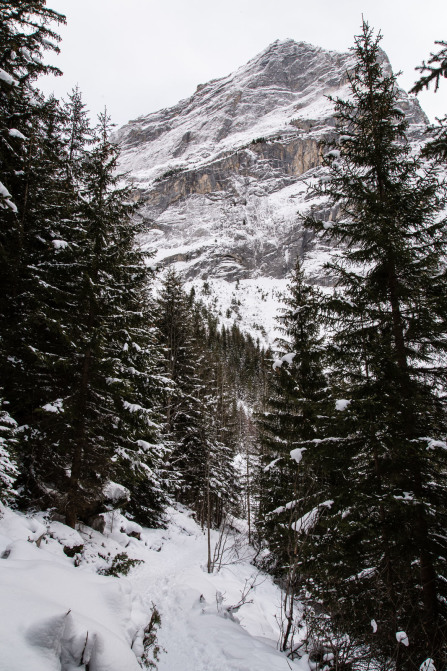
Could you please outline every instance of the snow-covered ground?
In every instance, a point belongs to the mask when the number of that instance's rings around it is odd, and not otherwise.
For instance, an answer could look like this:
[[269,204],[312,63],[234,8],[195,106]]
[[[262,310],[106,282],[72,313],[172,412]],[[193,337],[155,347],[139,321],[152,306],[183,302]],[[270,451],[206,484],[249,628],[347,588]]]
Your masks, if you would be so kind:
[[[5,671],[73,671],[79,669],[94,671],[136,671],[140,668],[144,631],[155,605],[162,617],[157,642],[163,649],[157,664],[159,671],[286,671],[290,669],[310,670],[305,658],[293,662],[277,650],[281,593],[268,576],[259,573],[250,562],[254,551],[243,541],[244,535],[237,536],[237,552],[229,550],[219,571],[207,574],[207,538],[188,511],[180,507],[169,509],[169,526],[163,530],[141,529],[117,513],[109,513],[104,534],[82,526],[76,532],[58,522],[50,522],[42,513],[30,518],[0,506],[0,670]],[[126,577],[111,577],[97,574],[109,568],[114,557],[123,553],[142,562],[132,568]],[[245,593],[246,603],[236,610],[230,608],[239,604]],[[218,540],[218,532],[212,532],[212,548]]]
[[283,295],[287,289],[288,280],[263,277],[252,279],[244,279],[237,282],[229,282],[225,279],[215,278],[204,281],[196,279],[186,283],[186,289],[194,288],[198,299],[204,302],[214,315],[218,317],[220,325],[230,329],[235,322],[243,332],[251,335],[255,341],[259,338],[260,345],[264,347],[272,346],[278,334],[277,327],[277,319],[283,306]]

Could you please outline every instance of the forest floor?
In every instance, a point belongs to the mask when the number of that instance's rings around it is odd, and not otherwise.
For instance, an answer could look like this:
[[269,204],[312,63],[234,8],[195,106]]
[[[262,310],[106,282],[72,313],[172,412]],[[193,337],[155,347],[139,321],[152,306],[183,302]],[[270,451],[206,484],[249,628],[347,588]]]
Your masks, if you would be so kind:
[[[259,572],[250,562],[255,551],[244,541],[246,534],[231,532],[228,537],[221,567],[212,573],[207,573],[207,538],[188,510],[180,506],[168,510],[169,523],[166,529],[142,529],[117,513],[109,513],[103,535],[86,526],[74,531],[59,522],[50,522],[44,514],[24,516],[0,505],[0,671],[72,671],[82,669],[92,671],[138,671],[143,650],[144,631],[154,605],[162,618],[156,636],[160,652],[156,665],[159,671],[286,671],[292,669],[309,671],[308,658],[292,661],[278,651],[281,592],[268,575]],[[132,567],[126,577],[111,577],[98,574],[110,571],[110,566],[126,559],[124,554],[141,562]],[[212,549],[218,543],[219,533],[211,533]],[[72,548],[74,557],[66,556],[67,548]]]

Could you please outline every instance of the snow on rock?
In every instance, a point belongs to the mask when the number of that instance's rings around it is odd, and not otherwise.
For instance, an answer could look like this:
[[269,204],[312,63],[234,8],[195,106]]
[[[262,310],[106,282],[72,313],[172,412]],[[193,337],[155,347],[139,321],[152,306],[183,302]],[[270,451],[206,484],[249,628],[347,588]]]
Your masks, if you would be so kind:
[[31,543],[36,542],[46,533],[46,526],[36,517],[28,517],[23,515],[19,516],[8,508],[0,504],[0,532],[7,543],[2,548],[0,545],[0,554],[4,551],[7,545],[14,541],[18,541],[23,540]]
[[142,531],[142,527],[138,524],[129,520],[123,515],[117,511],[110,511],[101,515],[105,521],[104,535],[117,541],[118,542],[127,542],[129,536],[139,537]]
[[55,539],[65,547],[72,548],[82,547],[84,543],[82,536],[75,530],[57,521],[51,521],[48,526],[48,534]]
[[[333,254],[333,246],[304,228],[301,216],[316,208],[328,228],[333,225],[335,215],[320,196],[311,196],[307,187],[327,179],[328,169],[322,165],[322,140],[335,138],[334,104],[328,97],[348,99],[350,94],[346,73],[354,66],[353,53],[338,53],[289,39],[276,41],[232,74],[199,86],[193,95],[173,106],[132,120],[116,132],[114,138],[121,148],[120,171],[127,173],[140,208],[137,216],[146,222],[141,239],[144,250],[157,250],[150,264],[159,267],[173,266],[196,289],[206,282],[211,291],[202,297],[227,327],[235,322],[266,346],[272,343],[273,319],[277,301],[276,292],[282,290],[299,254],[310,282],[326,286],[334,281],[325,266]],[[424,131],[426,118],[415,99],[400,90],[399,102],[410,124],[411,141],[418,141]]]
[[407,634],[403,631],[398,631],[400,632],[396,632],[396,639],[398,643],[402,643],[403,645],[408,647],[409,645],[409,640]]

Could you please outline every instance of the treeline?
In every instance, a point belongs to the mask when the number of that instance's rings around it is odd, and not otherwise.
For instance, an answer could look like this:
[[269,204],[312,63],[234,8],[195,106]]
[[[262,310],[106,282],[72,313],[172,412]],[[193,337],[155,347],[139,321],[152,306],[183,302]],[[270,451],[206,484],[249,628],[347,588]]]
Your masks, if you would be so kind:
[[[355,45],[356,66],[349,75],[350,100],[334,99],[339,139],[326,149],[325,167],[313,192],[339,211],[334,221],[321,221],[311,214],[302,223],[336,245],[337,252],[328,268],[336,281],[335,292],[324,293],[306,283],[300,263],[296,266],[280,322],[284,337],[279,340],[268,400],[259,420],[263,448],[260,475],[260,511],[257,528],[267,548],[260,563],[275,574],[283,587],[281,647],[293,657],[309,652],[312,669],[444,669],[446,664],[447,622],[447,464],[446,365],[447,343],[446,199],[445,164],[430,162],[427,157],[445,160],[445,122],[431,132],[435,135],[417,156],[407,140],[408,125],[398,103],[397,80],[380,65],[379,41],[365,23]],[[430,59],[424,84],[447,74],[445,43],[443,51]]]

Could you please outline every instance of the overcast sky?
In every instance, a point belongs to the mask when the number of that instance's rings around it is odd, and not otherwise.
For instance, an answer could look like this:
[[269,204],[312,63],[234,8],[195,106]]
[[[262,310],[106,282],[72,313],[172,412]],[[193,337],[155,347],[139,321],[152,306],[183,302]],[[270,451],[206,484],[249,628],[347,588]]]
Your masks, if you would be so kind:
[[[403,70],[399,85],[408,90],[417,78],[414,68],[435,49],[434,40],[447,40],[447,2],[443,0],[86,0],[85,0],[47,0],[47,6],[66,15],[68,24],[58,30],[62,38],[60,55],[51,60],[65,72],[62,78],[42,78],[39,87],[62,97],[78,83],[91,111],[96,115],[106,105],[115,123],[121,125],[131,119],[174,104],[194,92],[198,84],[226,75],[238,68],[277,39],[291,38],[297,41],[305,41],[331,50],[346,51],[353,45],[353,36],[359,33],[362,17],[383,34],[382,46],[390,58],[394,71]],[[436,93],[419,95],[422,106],[431,119],[447,113],[447,80]]]

